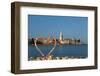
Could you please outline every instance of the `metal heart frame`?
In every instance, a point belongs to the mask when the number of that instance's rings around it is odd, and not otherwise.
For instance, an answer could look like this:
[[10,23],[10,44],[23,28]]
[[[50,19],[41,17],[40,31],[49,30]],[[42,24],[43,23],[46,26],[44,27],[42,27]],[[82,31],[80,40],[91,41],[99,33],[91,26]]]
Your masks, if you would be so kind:
[[48,56],[52,53],[56,46],[56,38],[54,38],[55,42],[53,47],[52,47],[47,55],[44,55],[40,48],[38,47],[37,42],[38,38],[36,38],[34,42],[35,46],[37,50],[43,57]]

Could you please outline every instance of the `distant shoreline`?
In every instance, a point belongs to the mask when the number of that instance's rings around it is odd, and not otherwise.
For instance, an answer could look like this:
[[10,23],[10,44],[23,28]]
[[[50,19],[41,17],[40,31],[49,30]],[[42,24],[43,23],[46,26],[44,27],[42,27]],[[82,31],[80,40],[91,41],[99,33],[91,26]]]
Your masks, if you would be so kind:
[[[61,45],[89,45],[87,44],[56,44],[60,46]],[[54,44],[36,44],[39,46],[47,46],[52,45]],[[36,46],[33,44],[27,44],[30,46],[31,45],[32,46]]]

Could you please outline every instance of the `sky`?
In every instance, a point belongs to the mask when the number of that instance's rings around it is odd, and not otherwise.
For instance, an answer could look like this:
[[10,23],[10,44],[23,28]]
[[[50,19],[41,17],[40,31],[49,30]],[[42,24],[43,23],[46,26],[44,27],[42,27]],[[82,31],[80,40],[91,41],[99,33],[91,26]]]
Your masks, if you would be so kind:
[[64,33],[63,34],[63,37],[66,38],[76,39],[80,39],[82,41],[80,42],[87,43],[88,29],[88,19],[87,17],[83,17],[69,16],[53,16],[47,15],[49,16],[45,15],[28,15],[28,38],[41,37],[45,37],[52,36],[50,37],[54,36],[58,38],[59,38],[60,32]]

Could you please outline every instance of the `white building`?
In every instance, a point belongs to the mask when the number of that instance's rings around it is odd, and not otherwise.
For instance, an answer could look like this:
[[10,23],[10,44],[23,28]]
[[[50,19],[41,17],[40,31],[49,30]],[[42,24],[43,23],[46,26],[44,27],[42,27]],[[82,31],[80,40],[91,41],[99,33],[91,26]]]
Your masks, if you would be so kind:
[[60,32],[60,36],[59,40],[62,41],[63,41],[63,36],[62,32]]

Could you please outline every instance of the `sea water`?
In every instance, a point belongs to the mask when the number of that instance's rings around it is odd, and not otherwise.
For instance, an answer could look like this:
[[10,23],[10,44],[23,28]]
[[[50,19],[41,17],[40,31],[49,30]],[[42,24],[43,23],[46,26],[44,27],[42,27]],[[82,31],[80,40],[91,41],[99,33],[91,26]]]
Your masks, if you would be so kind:
[[[54,49],[52,53],[51,51],[51,55],[53,55],[53,57],[58,57],[65,56],[69,56],[80,57],[84,57],[84,58],[88,56],[88,45],[86,44],[82,44],[78,45],[56,45],[55,49]],[[38,51],[34,45],[29,45],[28,48],[28,58],[33,57],[40,57],[41,55],[39,51]],[[53,47],[53,45],[40,45],[38,46],[41,51],[44,55],[48,55],[48,54]]]

